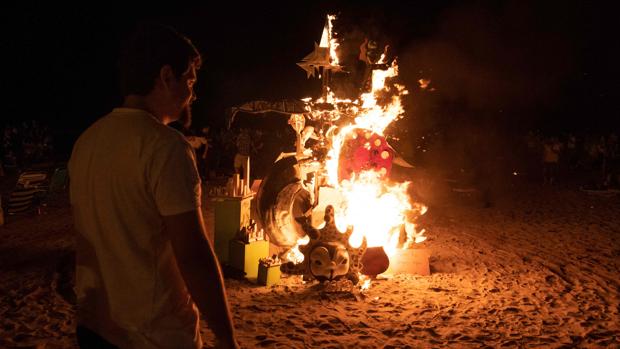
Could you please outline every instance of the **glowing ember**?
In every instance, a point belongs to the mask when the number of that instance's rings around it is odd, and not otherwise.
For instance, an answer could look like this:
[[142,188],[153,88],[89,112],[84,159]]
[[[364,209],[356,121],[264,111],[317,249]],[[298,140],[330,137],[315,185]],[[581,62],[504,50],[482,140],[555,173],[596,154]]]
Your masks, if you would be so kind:
[[289,261],[295,263],[299,263],[303,262],[304,258],[304,256],[299,249],[300,244],[301,245],[307,245],[310,240],[310,236],[306,236],[302,238],[297,240],[297,243],[295,247],[288,251],[286,255],[284,256],[284,260]]
[[360,287],[361,292],[362,291],[365,291],[369,289],[371,284],[371,280],[369,279],[365,279]]
[[429,85],[431,82],[431,80],[429,79],[419,79],[418,82],[420,86],[421,89],[426,89]]

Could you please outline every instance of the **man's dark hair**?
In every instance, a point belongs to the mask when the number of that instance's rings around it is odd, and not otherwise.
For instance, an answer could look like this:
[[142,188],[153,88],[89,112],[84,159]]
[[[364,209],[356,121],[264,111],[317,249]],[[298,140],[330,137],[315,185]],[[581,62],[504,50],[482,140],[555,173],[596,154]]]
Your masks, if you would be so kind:
[[123,96],[134,94],[143,96],[148,94],[152,89],[162,67],[169,64],[176,77],[180,77],[189,67],[190,63],[200,65],[200,54],[190,40],[170,27],[152,23],[145,23],[140,25],[124,44],[119,61],[119,71],[120,89]]

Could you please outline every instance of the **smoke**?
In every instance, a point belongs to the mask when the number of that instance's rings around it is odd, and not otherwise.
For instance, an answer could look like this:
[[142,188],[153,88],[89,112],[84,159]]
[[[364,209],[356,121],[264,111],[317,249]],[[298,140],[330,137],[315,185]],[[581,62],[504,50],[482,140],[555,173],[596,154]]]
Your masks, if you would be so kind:
[[[495,122],[506,122],[506,118],[528,119],[537,116],[536,112],[551,110],[562,96],[562,87],[575,69],[577,48],[573,42],[570,18],[562,21],[549,15],[552,9],[530,3],[513,1],[495,7],[469,4],[448,9],[439,17],[433,33],[428,37],[412,40],[404,45],[399,52],[401,77],[411,87],[421,78],[429,79],[436,95],[432,97],[448,109],[452,106],[469,115],[471,119],[490,118]],[[426,98],[422,94],[418,94],[419,99]]]
[[[360,69],[365,68],[356,61],[360,45],[367,36],[373,38],[383,45],[389,45],[398,62],[400,80],[411,93],[403,102],[407,117],[394,124],[391,130],[400,140],[390,141],[395,149],[408,160],[417,165],[436,167],[441,171],[468,173],[471,181],[481,183],[492,182],[494,187],[503,187],[505,177],[525,162],[515,150],[522,140],[520,136],[528,129],[548,121],[558,105],[565,104],[567,81],[573,79],[581,60],[580,51],[584,38],[578,35],[583,24],[579,23],[578,4],[563,4],[560,10],[556,5],[531,1],[509,1],[500,3],[462,2],[423,17],[428,11],[416,11],[414,4],[390,10],[389,15],[370,13],[352,18],[344,11],[335,26],[341,38],[340,57],[350,74],[338,81],[337,87],[351,95],[358,93]],[[430,80],[428,86],[420,88],[419,79]]]
[[[567,81],[572,79],[579,63],[579,43],[575,39],[576,29],[574,9],[564,8],[560,14],[550,5],[513,1],[494,5],[478,3],[454,6],[442,12],[426,35],[402,39],[398,48],[399,75],[411,93],[405,101],[406,116],[395,129],[401,139],[401,146],[394,148],[412,151],[413,163],[442,167],[446,171],[469,171],[481,181],[480,177],[503,176],[512,172],[512,168],[521,167],[526,159],[521,159],[515,150],[522,144],[522,135],[528,130],[551,120],[557,124],[563,121],[553,114],[558,105],[566,104],[565,88]],[[425,89],[420,88],[419,79],[427,79],[431,82]]]

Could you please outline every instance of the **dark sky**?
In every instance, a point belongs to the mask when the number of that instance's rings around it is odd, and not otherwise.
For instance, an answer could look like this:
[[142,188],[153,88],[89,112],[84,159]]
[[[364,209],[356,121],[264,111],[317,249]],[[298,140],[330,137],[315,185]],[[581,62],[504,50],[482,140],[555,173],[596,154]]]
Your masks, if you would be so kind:
[[[197,88],[198,98],[194,110],[196,124],[222,125],[224,108],[255,99],[278,99],[316,96],[321,92],[317,80],[307,80],[304,72],[294,64],[313,49],[313,42],[319,40],[326,13],[338,13],[336,27],[345,48],[356,48],[363,37],[370,35],[391,46],[400,63],[402,80],[412,92],[406,104],[410,124],[423,130],[431,130],[452,123],[498,124],[503,127],[538,128],[549,130],[606,130],[620,126],[617,102],[620,98],[618,18],[610,2],[516,1],[483,1],[329,2],[291,2],[286,5],[250,5],[228,1],[221,10],[205,2],[201,5],[152,6],[142,9],[111,5],[29,5],[4,9],[2,17],[3,87],[4,121],[40,119],[67,134],[78,133],[121,101],[116,88],[115,63],[120,42],[139,20],[153,19],[172,25],[191,38],[205,57]],[[420,78],[431,78],[434,92],[420,91],[415,82]],[[348,52],[348,57],[354,57],[358,52]]]

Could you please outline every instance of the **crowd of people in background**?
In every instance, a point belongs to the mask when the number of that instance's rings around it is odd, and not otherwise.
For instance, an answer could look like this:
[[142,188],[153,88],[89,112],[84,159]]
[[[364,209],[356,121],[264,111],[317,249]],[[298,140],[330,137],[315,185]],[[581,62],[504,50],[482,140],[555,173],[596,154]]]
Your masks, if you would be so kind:
[[570,133],[548,136],[543,136],[539,131],[530,131],[526,137],[526,144],[531,157],[538,157],[542,162],[543,184],[554,185],[562,174],[571,174],[580,173],[589,175],[588,183],[584,183],[584,188],[595,189],[604,189],[613,188],[620,189],[620,149],[618,133],[612,132],[605,134],[586,134],[580,137]]
[[[569,177],[576,178],[581,187],[596,189],[620,188],[620,148],[618,136],[614,131],[604,135],[591,133],[580,136],[570,133],[551,135],[544,135],[538,131],[530,131],[525,137],[525,142],[518,146],[527,153],[531,163],[530,177],[536,180],[540,180],[542,184],[551,186],[564,182]],[[294,134],[285,130],[266,131],[253,129],[220,129],[216,132],[210,132],[205,137],[209,142],[197,149],[197,154],[201,154],[205,146],[210,150],[204,164],[206,169],[204,179],[226,176],[238,171],[235,159],[248,155],[251,159],[251,170],[253,178],[263,177],[279,152],[294,151]]]
[[244,127],[229,129],[225,128],[213,129],[206,127],[198,131],[182,130],[194,148],[197,161],[198,172],[205,181],[228,177],[235,173],[239,173],[244,178],[246,159],[250,158],[250,171],[251,179],[263,178],[271,166],[275,161],[278,155],[283,152],[292,152],[295,148],[295,141],[294,130],[266,130]]
[[54,151],[52,134],[49,128],[35,120],[29,120],[16,125],[10,124],[3,125],[2,134],[2,141],[0,149],[0,174],[8,170],[20,171],[37,164],[53,161],[54,157]]
[[246,159],[250,158],[251,173],[253,178],[257,178],[255,171],[261,172],[260,164],[264,154],[261,150],[264,148],[263,137],[263,131],[248,128],[234,129],[229,129],[221,128],[216,131],[211,131],[210,127],[206,127],[197,132],[185,131],[186,136],[195,151],[197,162],[197,166],[202,179],[206,180],[229,176],[236,172],[243,174]]
[[[265,131],[248,128],[238,129],[230,129],[222,128],[213,130],[208,127],[204,127],[198,130],[181,130],[186,136],[189,142],[195,150],[198,169],[203,180],[232,175],[237,169],[234,160],[239,154],[248,156],[252,159],[250,163],[252,174],[261,174],[266,170],[259,165],[265,156],[263,151]],[[38,165],[42,165],[68,156],[68,154],[55,154],[52,133],[49,127],[35,120],[30,120],[15,124],[4,124],[0,130],[1,139],[0,150],[0,176],[7,172],[18,173]],[[269,134],[273,142],[267,142],[267,152],[275,153],[281,149],[274,149],[271,143],[280,144],[291,143],[284,140],[288,135],[281,131],[274,131],[273,135]],[[266,159],[267,162],[275,159]]]
[[[581,173],[590,175],[583,185],[593,189],[620,188],[620,148],[618,133],[576,135],[572,133],[544,135],[539,131],[529,131],[525,137],[525,147],[534,168],[539,168],[543,185],[555,185],[567,175]],[[198,130],[184,132],[195,150],[199,172],[203,180],[208,180],[228,176],[240,171],[242,157],[250,157],[252,178],[265,176],[269,166],[279,153],[293,150],[294,135],[286,130],[272,130],[268,131],[250,128],[214,129],[204,127]],[[52,135],[48,127],[32,119],[15,125],[6,123],[2,130],[2,138],[0,164],[0,175],[10,170],[18,171],[27,169],[37,164],[53,161],[55,156]]]

